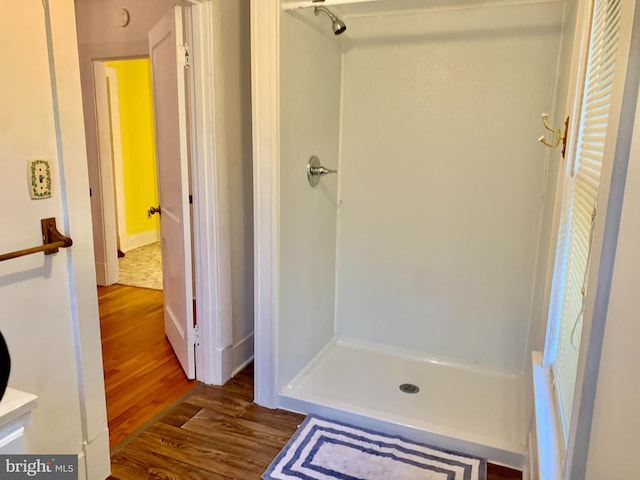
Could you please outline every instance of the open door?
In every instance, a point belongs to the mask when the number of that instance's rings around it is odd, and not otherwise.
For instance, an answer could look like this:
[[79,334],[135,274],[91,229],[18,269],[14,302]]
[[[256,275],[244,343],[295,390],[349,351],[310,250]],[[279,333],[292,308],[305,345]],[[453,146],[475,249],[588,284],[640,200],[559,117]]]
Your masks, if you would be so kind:
[[150,32],[149,37],[158,183],[159,208],[150,210],[150,214],[156,212],[161,213],[160,230],[163,266],[164,309],[165,333],[188,378],[193,379],[195,375],[195,361],[194,357],[195,333],[193,310],[190,213],[189,196],[189,143],[188,98],[187,91],[188,59],[185,47],[185,32],[182,7],[177,6],[172,8]]

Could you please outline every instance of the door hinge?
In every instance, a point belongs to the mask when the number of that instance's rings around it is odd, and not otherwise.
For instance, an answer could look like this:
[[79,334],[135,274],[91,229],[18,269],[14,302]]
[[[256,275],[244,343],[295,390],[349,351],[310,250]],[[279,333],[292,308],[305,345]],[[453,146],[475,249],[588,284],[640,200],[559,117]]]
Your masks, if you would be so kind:
[[189,198],[189,204],[193,204],[193,197],[190,193]]
[[200,332],[199,325],[196,325],[194,328],[194,342],[196,347],[199,346],[200,346]]
[[190,68],[190,57],[189,46],[187,44],[178,46],[177,51],[177,60],[178,64],[183,66],[186,70]]

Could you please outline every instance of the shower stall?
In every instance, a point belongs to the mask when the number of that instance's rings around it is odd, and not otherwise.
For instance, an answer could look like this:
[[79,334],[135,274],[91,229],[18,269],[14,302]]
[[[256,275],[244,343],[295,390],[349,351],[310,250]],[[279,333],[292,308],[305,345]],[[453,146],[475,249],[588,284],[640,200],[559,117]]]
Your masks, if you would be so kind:
[[[540,278],[545,278],[549,215],[559,155],[536,141],[543,129],[540,115],[555,105],[566,3],[562,1],[387,0],[351,2],[326,0],[328,12],[318,12],[314,2],[281,2],[275,16],[279,41],[273,47],[277,83],[273,114],[276,142],[270,146],[274,211],[259,218],[273,219],[271,239],[261,235],[271,258],[257,257],[258,278],[271,270],[270,291],[258,296],[258,334],[269,337],[256,352],[258,401],[272,406],[325,415],[406,435],[421,441],[484,456],[499,463],[522,467],[530,420],[525,375],[534,327]],[[308,175],[318,181],[311,185],[306,173],[321,166],[323,175]],[[270,305],[273,315],[260,313],[260,305]],[[256,235],[260,237],[262,225],[258,219]],[[272,397],[259,397],[271,388]]]

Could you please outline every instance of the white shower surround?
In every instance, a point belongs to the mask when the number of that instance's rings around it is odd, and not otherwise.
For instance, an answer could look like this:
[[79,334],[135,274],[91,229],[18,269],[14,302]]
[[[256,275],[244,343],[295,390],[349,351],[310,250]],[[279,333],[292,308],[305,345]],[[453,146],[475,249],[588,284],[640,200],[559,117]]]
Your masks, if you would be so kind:
[[[375,270],[393,245],[387,241],[408,224],[398,221],[403,210],[388,201],[386,211],[380,197],[402,202],[407,182],[417,188],[427,172],[416,171],[416,163],[388,163],[389,153],[410,162],[418,157],[410,151],[395,151],[381,135],[385,127],[402,136],[401,119],[390,119],[381,131],[366,129],[374,118],[375,106],[364,98],[374,90],[366,74],[351,71],[366,55],[355,58],[359,48],[354,37],[362,23],[376,24],[376,17],[347,18],[348,34],[336,40],[326,23],[316,20],[310,10],[280,13],[280,137],[278,170],[279,174],[279,244],[273,258],[277,260],[276,325],[272,346],[276,351],[275,391],[282,391],[276,401],[257,393],[258,402],[301,410],[356,416],[360,421],[388,429],[396,427],[418,437],[440,439],[450,448],[488,456],[502,463],[522,467],[526,427],[522,407],[522,383],[542,200],[546,152],[534,141],[539,129],[539,113],[552,105],[563,8],[564,3],[543,1],[517,5],[498,3],[488,6],[429,11],[441,17],[432,24],[413,11],[414,24],[401,26],[403,15],[395,15],[387,27],[415,40],[428,36],[429,29],[451,36],[446,27],[461,28],[458,19],[474,22],[484,15],[484,28],[510,29],[517,39],[502,35],[502,50],[488,46],[499,59],[501,50],[512,53],[523,47],[533,65],[514,55],[510,65],[516,69],[515,87],[489,111],[481,102],[481,92],[470,92],[461,104],[482,115],[477,129],[462,119],[462,133],[437,131],[434,138],[418,138],[417,150],[438,139],[434,147],[438,158],[446,157],[446,148],[453,148],[459,157],[482,157],[481,164],[501,155],[495,173],[515,162],[526,165],[515,174],[520,183],[502,189],[499,183],[490,184],[493,192],[504,197],[528,187],[521,205],[511,201],[503,207],[520,211],[518,226],[530,229],[522,242],[516,244],[521,232],[506,232],[513,242],[507,252],[517,260],[517,282],[504,284],[510,278],[490,264],[482,253],[473,266],[477,276],[469,285],[491,290],[494,305],[502,287],[516,294],[507,314],[459,315],[423,315],[428,305],[418,297],[422,287],[442,288],[437,276],[410,288],[429,265],[413,262],[423,245],[420,241],[394,249],[402,258],[393,273],[407,275],[367,289],[363,283],[380,281],[380,272],[367,272],[354,282],[348,277],[357,270],[358,248],[367,246],[346,236],[374,239],[365,265]],[[341,357],[346,339],[336,344],[335,335],[386,344],[417,351],[426,356],[453,357],[451,374],[440,375],[426,390],[465,390],[471,381],[485,384],[488,377],[507,379],[504,387],[477,392],[491,405],[512,401],[514,415],[507,415],[509,426],[480,438],[477,423],[466,430],[456,427],[456,408],[438,411],[434,404],[422,420],[367,407],[367,388],[361,388],[362,402],[354,401],[355,389],[346,402],[319,378],[328,379],[326,365],[344,365],[335,372],[336,380],[353,378],[365,358],[381,358],[356,347]],[[447,62],[447,52],[432,50],[431,54],[454,70],[482,69],[483,78],[467,73],[471,85],[480,86],[491,99],[491,85],[504,83],[500,77],[506,70],[480,62],[477,43],[456,46],[469,61],[456,65]],[[400,95],[411,120],[453,125],[457,112],[445,108],[419,115],[429,97],[436,102],[452,98],[434,93],[412,103],[410,95]],[[310,189],[304,180],[304,165],[309,156],[316,153],[327,167],[334,168],[340,150],[339,175],[324,177],[318,189]],[[397,74],[381,61],[378,73],[392,82],[425,80],[430,72],[417,68]],[[358,183],[358,174],[369,165],[376,180],[393,184],[396,191],[366,190],[366,181]],[[431,209],[426,222],[454,217],[461,210]],[[447,182],[437,181],[428,185],[437,191],[437,200],[458,198],[447,191]],[[374,215],[362,216],[364,209],[349,211],[350,200],[372,202]],[[383,39],[376,45],[393,61],[402,61],[404,51],[390,49]],[[346,135],[359,129],[359,147],[375,146],[357,158],[358,150]],[[483,244],[494,256],[504,244],[491,248],[491,228],[484,228]],[[465,300],[455,282],[450,283],[446,301]],[[435,338],[420,343],[429,332],[422,322],[440,324]],[[347,102],[358,97],[363,117],[358,121]],[[379,301],[397,292],[395,309],[386,310]],[[514,102],[520,102],[523,115],[516,120],[507,114]],[[450,418],[450,427],[432,425],[427,418]],[[346,220],[359,219],[365,226],[354,233]],[[492,176],[476,168],[470,176],[487,181]],[[441,236],[440,247],[455,250],[456,244]],[[472,362],[483,364],[479,369],[458,369],[458,365]],[[317,381],[317,386],[326,385],[325,396],[308,389]],[[471,310],[483,299],[470,291]],[[487,274],[499,279],[491,287],[482,282]],[[392,224],[374,223],[381,211]],[[407,329],[406,342],[396,334],[399,325]],[[414,211],[420,206],[406,200],[401,207]],[[473,248],[464,250],[465,260],[474,262]],[[458,197],[472,207],[477,196]],[[463,139],[473,137],[473,145],[464,151]],[[363,196],[349,195],[349,185],[355,186]],[[455,168],[440,177],[455,180]],[[359,298],[349,299],[349,287],[359,294]],[[262,383],[261,369],[269,366],[257,364],[257,375]],[[424,58],[426,65],[439,64],[432,58]],[[443,263],[442,256],[434,255],[430,261]],[[416,305],[407,309],[407,296]],[[428,368],[418,375],[429,379]],[[528,89],[540,88],[532,95],[526,95]],[[429,239],[422,231],[416,240]],[[405,175],[394,178],[394,168]],[[493,419],[503,428],[505,419]],[[473,398],[465,408],[473,410]],[[424,166],[443,166],[426,161]],[[511,134],[504,136],[505,124]],[[464,85],[455,86],[462,93]]]
[[519,371],[524,369],[545,178],[545,148],[535,140],[541,128],[540,112],[550,110],[554,90],[564,3],[544,3],[441,10],[399,15],[348,18],[351,35],[343,40],[341,146],[337,249],[336,321],[337,335]]

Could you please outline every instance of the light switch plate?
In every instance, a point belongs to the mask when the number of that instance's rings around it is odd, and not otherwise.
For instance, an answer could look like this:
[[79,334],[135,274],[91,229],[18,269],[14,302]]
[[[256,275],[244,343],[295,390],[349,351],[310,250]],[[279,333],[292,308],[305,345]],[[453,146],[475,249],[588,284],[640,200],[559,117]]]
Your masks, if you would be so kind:
[[51,187],[51,170],[48,160],[40,159],[36,159],[28,161],[28,178],[30,195],[32,199],[43,199],[50,198],[52,194]]

